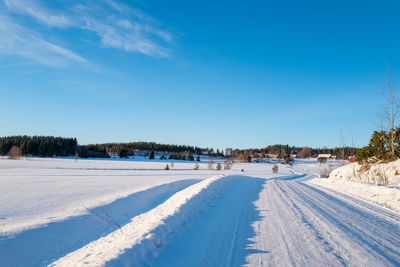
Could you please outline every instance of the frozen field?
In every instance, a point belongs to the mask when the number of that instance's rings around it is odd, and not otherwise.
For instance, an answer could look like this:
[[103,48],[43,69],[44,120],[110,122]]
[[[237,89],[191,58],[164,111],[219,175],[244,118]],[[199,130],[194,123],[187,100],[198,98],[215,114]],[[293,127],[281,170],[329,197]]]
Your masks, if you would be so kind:
[[[367,266],[400,266],[400,214],[392,209],[354,196],[339,187],[330,187],[318,178],[322,168],[316,161],[298,161],[293,167],[279,166],[278,174],[272,174],[272,164],[265,163],[249,164],[235,164],[232,170],[223,171],[207,170],[207,162],[201,162],[199,170],[193,170],[194,162],[176,162],[171,170],[163,170],[169,161],[135,161],[44,159],[14,160],[0,159],[0,252],[1,266],[99,266],[103,265],[116,266],[238,266],[242,265],[257,266],[340,266],[344,265]],[[329,162],[334,168],[339,162]]]

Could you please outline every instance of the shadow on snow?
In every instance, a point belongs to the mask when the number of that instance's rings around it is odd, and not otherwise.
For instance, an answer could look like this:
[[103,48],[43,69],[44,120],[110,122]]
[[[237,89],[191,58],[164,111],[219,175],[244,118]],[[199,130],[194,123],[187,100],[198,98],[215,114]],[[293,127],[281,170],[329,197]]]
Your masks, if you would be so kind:
[[102,217],[117,221],[121,227],[130,221],[130,219],[155,207],[165,201],[175,193],[199,181],[196,179],[190,179],[161,185],[142,191],[135,193],[106,205],[91,209],[90,213],[78,216],[68,218],[62,221],[50,223],[40,228],[31,229],[9,237],[2,237],[0,240],[0,252],[1,266],[13,266],[17,265],[28,266],[41,266],[49,263],[89,243],[118,229],[117,225],[100,217]]

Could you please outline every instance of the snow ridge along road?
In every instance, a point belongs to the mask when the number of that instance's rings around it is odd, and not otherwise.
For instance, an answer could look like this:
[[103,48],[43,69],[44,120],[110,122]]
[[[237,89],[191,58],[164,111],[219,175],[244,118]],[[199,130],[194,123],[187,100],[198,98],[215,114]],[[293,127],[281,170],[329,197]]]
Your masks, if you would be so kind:
[[[143,265],[148,257],[155,256],[156,250],[164,245],[167,239],[169,234],[179,230],[191,217],[197,216],[202,209],[206,208],[207,204],[218,196],[220,186],[223,182],[222,176],[217,176],[212,178],[206,179],[183,190],[177,193],[160,205],[153,209],[143,214],[134,217],[128,224],[108,235],[90,243],[83,247],[63,257],[48,266],[101,266],[112,260],[117,258],[120,263],[128,264],[134,266]],[[123,254],[129,250],[129,256],[125,258]]]

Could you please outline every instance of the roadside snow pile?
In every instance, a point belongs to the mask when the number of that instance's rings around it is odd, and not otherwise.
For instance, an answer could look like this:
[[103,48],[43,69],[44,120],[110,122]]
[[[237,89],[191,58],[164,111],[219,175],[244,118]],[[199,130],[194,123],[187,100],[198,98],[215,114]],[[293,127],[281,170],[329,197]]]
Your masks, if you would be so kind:
[[146,265],[146,259],[157,257],[157,250],[165,245],[170,234],[177,232],[194,218],[201,212],[207,208],[211,201],[219,196],[220,189],[224,180],[222,176],[215,176],[193,185],[175,194],[165,202],[153,209],[147,212],[132,218],[131,221],[120,229],[113,232],[106,236],[94,241],[79,249],[61,258],[48,266],[102,266],[113,260],[117,261],[114,265],[124,265],[139,266]]
[[388,163],[362,164],[354,163],[343,166],[334,170],[330,173],[329,178],[341,179],[346,180],[352,180],[371,183],[378,184],[393,186],[400,186],[400,160]]
[[366,200],[371,201],[400,212],[400,160],[388,163],[362,164],[354,163],[343,166],[333,170],[329,175],[329,179],[322,178],[318,178],[308,181],[310,183],[325,187],[330,189],[348,194]]
[[309,183],[317,185],[347,194],[366,200],[376,203],[400,212],[400,187],[392,187],[377,185],[369,183],[365,183],[341,179],[332,178],[328,179],[324,178],[316,178],[307,182]]

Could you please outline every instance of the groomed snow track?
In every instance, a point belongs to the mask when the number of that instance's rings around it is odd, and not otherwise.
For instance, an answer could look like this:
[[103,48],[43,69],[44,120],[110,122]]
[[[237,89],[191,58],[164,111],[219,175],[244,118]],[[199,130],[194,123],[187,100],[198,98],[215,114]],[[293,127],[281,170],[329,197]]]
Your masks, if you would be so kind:
[[[214,177],[197,182],[193,181],[180,185],[179,189],[151,208],[132,217],[120,229],[116,229],[102,237],[90,240],[75,250],[67,252],[48,262],[49,266],[240,266],[244,265],[253,266],[400,266],[400,214],[374,204],[334,191],[306,183],[313,175],[301,174],[280,177],[259,172],[258,177],[235,175]],[[30,263],[42,266],[45,261]]]

